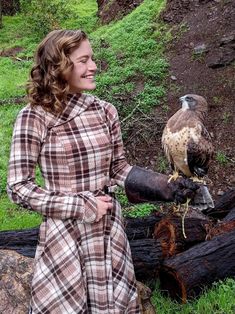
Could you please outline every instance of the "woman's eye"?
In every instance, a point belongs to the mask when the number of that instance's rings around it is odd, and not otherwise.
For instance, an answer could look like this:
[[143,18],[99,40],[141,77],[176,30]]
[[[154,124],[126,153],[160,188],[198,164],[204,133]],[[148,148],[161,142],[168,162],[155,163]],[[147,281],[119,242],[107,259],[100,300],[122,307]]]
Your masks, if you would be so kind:
[[87,62],[87,59],[82,59],[78,62],[85,63]]

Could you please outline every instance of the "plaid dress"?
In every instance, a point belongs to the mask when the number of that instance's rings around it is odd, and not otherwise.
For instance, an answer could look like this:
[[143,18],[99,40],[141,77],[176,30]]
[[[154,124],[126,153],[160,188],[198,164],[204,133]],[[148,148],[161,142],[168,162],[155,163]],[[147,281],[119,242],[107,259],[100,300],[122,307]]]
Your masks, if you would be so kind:
[[[95,222],[96,216],[96,193],[105,187],[117,184],[123,186],[124,181],[131,167],[125,160],[117,111],[111,104],[100,100],[93,96],[84,94],[78,95],[68,95],[66,109],[57,117],[45,111],[39,106],[33,108],[28,105],[19,113],[16,121],[13,136],[9,166],[8,183],[8,194],[13,201],[42,214],[44,218],[40,228],[40,237],[36,252],[34,273],[31,290],[31,310],[33,314],[60,314],[95,313],[99,314],[140,313],[137,297],[137,291],[129,244],[124,231],[120,205],[113,196],[113,209],[98,222]],[[35,183],[35,165],[39,165],[45,184],[43,188]]]

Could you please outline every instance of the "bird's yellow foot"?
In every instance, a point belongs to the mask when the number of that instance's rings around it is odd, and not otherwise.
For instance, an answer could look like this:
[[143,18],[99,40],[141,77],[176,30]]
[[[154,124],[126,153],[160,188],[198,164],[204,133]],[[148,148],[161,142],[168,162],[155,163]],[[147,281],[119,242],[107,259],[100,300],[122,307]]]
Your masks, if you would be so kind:
[[172,175],[169,176],[168,182],[169,184],[172,180],[176,181],[177,178],[181,176],[179,175],[178,171],[174,171]]

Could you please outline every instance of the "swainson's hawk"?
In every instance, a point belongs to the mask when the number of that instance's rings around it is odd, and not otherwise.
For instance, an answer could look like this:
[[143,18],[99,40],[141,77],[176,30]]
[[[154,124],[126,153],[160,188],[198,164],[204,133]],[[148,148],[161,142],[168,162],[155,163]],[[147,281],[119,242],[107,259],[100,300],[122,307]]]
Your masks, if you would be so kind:
[[[207,174],[210,162],[214,151],[210,135],[204,125],[204,120],[206,116],[208,108],[207,101],[201,96],[192,94],[188,94],[180,98],[183,107],[180,109],[168,120],[163,132],[162,138],[162,142],[165,154],[174,172],[173,179],[176,177],[178,172],[188,177],[197,178],[201,179],[203,177]],[[195,205],[202,210],[210,207],[214,207],[214,204],[208,189],[205,184],[202,184],[194,200]]]

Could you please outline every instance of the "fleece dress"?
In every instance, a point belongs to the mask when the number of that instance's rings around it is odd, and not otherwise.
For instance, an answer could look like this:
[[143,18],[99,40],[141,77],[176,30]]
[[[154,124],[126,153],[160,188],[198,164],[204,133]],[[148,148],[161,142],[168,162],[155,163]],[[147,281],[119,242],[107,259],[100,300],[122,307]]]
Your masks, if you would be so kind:
[[[43,217],[43,221],[40,226],[40,235],[35,258],[34,273],[32,281],[30,309],[32,314],[65,314],[92,313],[103,314],[140,313],[135,277],[129,244],[124,231],[120,205],[113,196],[113,208],[99,222],[95,222],[96,216],[96,202],[95,195],[108,186],[118,185],[123,186],[125,179],[131,168],[125,159],[118,115],[114,106],[91,95],[83,94],[72,94],[67,97],[65,109],[58,117],[45,111],[39,106],[33,107],[29,105],[22,109],[17,117],[13,133],[8,176],[8,193],[11,199],[15,202],[40,213]],[[35,169],[38,164],[44,180],[44,187],[35,184]]]

